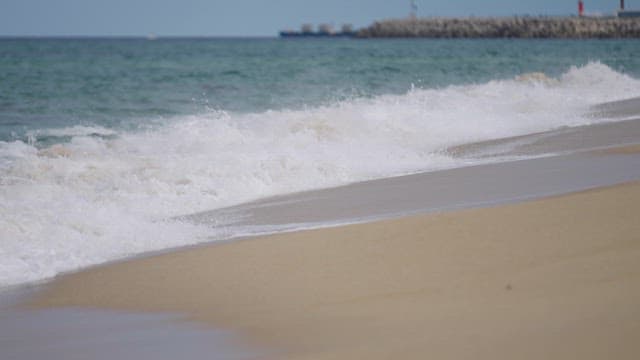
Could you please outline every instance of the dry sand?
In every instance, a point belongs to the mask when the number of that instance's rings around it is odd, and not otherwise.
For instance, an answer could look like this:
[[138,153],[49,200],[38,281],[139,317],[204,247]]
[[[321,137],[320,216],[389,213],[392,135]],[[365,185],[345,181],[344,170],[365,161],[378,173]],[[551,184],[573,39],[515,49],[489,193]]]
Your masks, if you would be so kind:
[[266,358],[324,359],[640,359],[640,182],[630,184],[493,208],[467,210],[265,237],[202,247],[100,267],[61,277],[29,305],[43,307],[76,306],[143,311],[181,312],[188,318],[239,331],[257,344],[276,350]]

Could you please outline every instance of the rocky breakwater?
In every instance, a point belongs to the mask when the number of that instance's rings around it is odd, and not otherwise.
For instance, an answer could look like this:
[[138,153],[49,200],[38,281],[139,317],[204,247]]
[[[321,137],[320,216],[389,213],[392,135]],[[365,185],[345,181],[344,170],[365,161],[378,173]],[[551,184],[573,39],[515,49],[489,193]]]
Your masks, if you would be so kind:
[[378,21],[367,27],[360,30],[358,36],[362,38],[640,38],[640,18],[594,17],[513,17],[491,18],[475,18],[430,18],[408,19],[394,19]]

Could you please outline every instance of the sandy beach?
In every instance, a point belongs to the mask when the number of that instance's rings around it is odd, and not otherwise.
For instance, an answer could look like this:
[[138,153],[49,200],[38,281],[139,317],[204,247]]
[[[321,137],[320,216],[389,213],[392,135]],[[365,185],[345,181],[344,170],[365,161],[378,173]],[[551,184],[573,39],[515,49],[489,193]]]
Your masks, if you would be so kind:
[[31,307],[84,307],[145,312],[181,313],[188,319],[235,331],[247,337],[256,347],[271,349],[262,357],[278,359],[425,359],[568,359],[636,359],[640,354],[640,346],[637,341],[640,330],[640,239],[640,183],[636,182],[504,206],[409,217],[333,228],[283,234],[208,246],[105,266],[61,277],[27,305]]

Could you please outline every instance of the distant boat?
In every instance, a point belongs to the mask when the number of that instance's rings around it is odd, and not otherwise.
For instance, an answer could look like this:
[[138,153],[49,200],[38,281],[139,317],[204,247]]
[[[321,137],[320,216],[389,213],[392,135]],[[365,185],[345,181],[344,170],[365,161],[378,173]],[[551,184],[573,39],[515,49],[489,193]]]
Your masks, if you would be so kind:
[[354,37],[358,34],[353,29],[351,25],[343,25],[341,32],[334,32],[331,26],[332,25],[324,24],[319,25],[317,31],[313,31],[312,25],[308,24],[303,24],[300,31],[290,30],[284,30],[279,32],[280,38],[347,38]]
[[358,34],[355,32],[345,33],[341,32],[335,33],[330,33],[330,34],[318,32],[305,33],[296,31],[286,30],[279,32],[280,37],[285,38],[311,37],[354,37]]

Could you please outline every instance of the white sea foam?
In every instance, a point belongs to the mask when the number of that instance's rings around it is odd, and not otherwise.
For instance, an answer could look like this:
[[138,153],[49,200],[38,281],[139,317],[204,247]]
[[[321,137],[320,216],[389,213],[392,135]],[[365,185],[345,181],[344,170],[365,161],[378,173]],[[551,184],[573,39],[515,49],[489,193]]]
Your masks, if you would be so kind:
[[303,110],[281,110],[250,114],[214,112],[172,119],[150,131],[121,132],[95,127],[79,127],[34,131],[31,136],[64,136],[72,140],[39,150],[36,143],[0,142],[0,286],[45,279],[61,272],[149,251],[200,242],[221,235],[206,227],[170,220],[175,216],[222,207],[270,195],[331,186],[368,179],[470,164],[468,160],[457,159],[442,152],[445,148],[470,142],[504,137],[607,120],[588,117],[589,107],[596,104],[640,95],[640,81],[619,73],[599,63],[571,69],[559,78],[553,79],[538,74],[480,84],[433,89],[415,89],[406,94],[354,100]]

